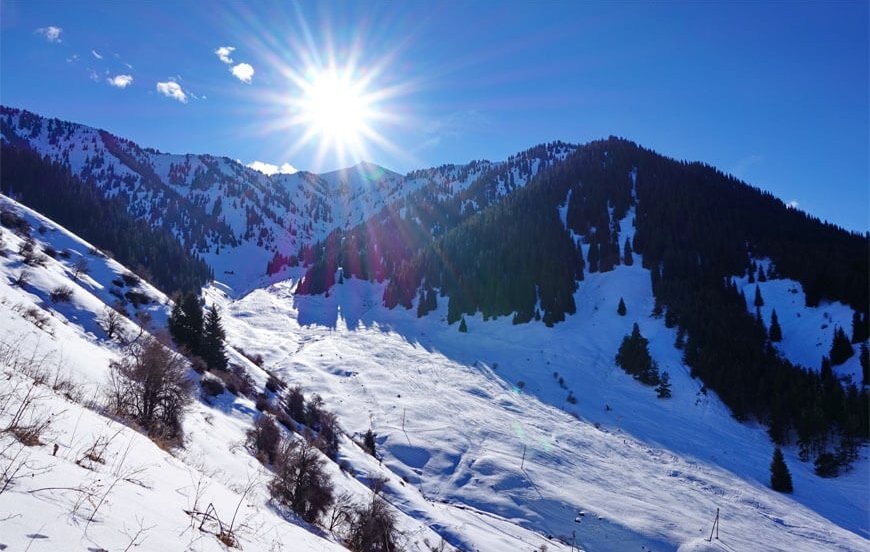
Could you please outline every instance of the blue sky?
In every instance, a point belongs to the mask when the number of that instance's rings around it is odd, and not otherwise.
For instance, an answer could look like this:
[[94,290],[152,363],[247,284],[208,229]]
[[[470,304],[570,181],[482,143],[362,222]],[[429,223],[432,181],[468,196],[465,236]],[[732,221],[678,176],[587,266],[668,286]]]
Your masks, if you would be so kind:
[[[617,2],[279,2],[53,2],[0,0],[0,103],[103,128],[147,146],[175,153],[207,153],[316,171],[330,170],[365,159],[399,171],[482,158],[497,160],[538,143],[559,139],[579,143],[612,135],[623,136],[674,158],[705,161],[824,219],[858,232],[870,229],[870,123],[868,73],[868,2],[729,2],[725,3]],[[305,115],[305,83],[331,65],[343,73],[367,104],[366,131],[351,145],[325,141]]]

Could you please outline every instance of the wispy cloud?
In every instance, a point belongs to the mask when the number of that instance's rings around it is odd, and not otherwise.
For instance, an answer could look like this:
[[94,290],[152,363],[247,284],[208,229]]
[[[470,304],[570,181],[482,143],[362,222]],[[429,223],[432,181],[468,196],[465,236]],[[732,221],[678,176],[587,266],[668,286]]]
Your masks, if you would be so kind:
[[788,208],[793,209],[798,209],[799,207],[799,202],[795,199],[791,199],[786,205]]
[[61,36],[63,29],[59,27],[55,26],[49,26],[36,29],[35,33],[44,36],[46,40],[53,43],[57,43],[62,42]]
[[764,159],[762,155],[756,154],[752,154],[737,161],[731,171],[732,174],[738,178],[747,178],[749,169],[754,166],[762,163]]
[[87,69],[89,76],[89,77],[92,81],[96,82],[100,82],[101,79],[100,76],[95,70],[89,68]]
[[485,126],[489,124],[489,120],[479,111],[475,109],[469,109],[467,110],[457,111],[440,118],[432,120],[423,126],[422,131],[426,138],[416,149],[421,150],[433,147],[439,145],[444,138],[454,138],[466,132],[472,128]]
[[240,63],[232,67],[231,71],[233,75],[241,81],[245,83],[250,84],[253,76],[255,72],[253,67],[249,64],[245,63]]
[[253,161],[246,166],[269,176],[276,174],[292,174],[298,172],[298,169],[286,162],[280,166],[259,161]]
[[234,63],[230,56],[235,49],[235,47],[227,46],[222,46],[218,48],[213,52],[219,57],[219,60],[226,64],[230,64]]
[[165,82],[158,82],[156,85],[157,92],[165,96],[176,100],[182,103],[187,103],[188,99],[186,94],[178,83],[173,81],[169,81]]
[[99,54],[97,51],[92,49],[92,54],[96,59],[101,60],[103,59],[103,55]]
[[113,77],[107,78],[107,83],[111,86],[122,89],[132,84],[133,80],[133,76],[125,74],[120,74]]
[[79,57],[79,55],[77,54],[73,54],[73,55],[67,58],[66,61],[69,63],[74,63],[78,61]]

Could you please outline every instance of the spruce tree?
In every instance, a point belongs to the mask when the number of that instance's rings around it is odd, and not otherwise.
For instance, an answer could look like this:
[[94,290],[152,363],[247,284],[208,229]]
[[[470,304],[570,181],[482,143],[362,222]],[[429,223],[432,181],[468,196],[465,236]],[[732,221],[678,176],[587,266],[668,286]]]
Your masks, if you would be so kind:
[[461,319],[460,324],[458,330],[460,332],[467,333],[468,330],[466,322],[463,315]]
[[212,305],[206,315],[204,325],[201,351],[201,355],[211,370],[226,370],[228,361],[225,352],[224,343],[226,335],[222,325],[220,315],[215,305]]
[[669,373],[665,370],[661,375],[659,383],[656,389],[658,399],[659,398],[669,398],[672,396],[671,389],[671,384],[669,380]]
[[860,362],[862,369],[862,381],[864,385],[870,385],[870,349],[869,351],[866,342],[861,344],[860,351]]
[[616,363],[626,371],[644,384],[653,385],[659,383],[658,368],[649,353],[647,339],[641,335],[638,324],[634,322],[631,336],[625,336],[616,356]]
[[854,355],[854,352],[850,342],[842,327],[836,327],[834,331],[834,335],[830,352],[830,359],[833,366],[840,365]]
[[777,314],[775,308],[771,315],[771,321],[769,331],[769,337],[772,342],[778,342],[782,340],[782,333],[781,328],[779,324]]
[[756,285],[755,292],[754,302],[754,306],[759,307],[764,305],[764,301],[761,294],[760,289],[758,285]]
[[770,479],[771,488],[779,492],[788,493],[793,493],[793,486],[791,476],[784,459],[781,449],[777,446],[774,451],[770,469],[771,474]]
[[865,342],[868,336],[867,331],[867,319],[861,315],[858,311],[853,312],[852,325],[852,338],[851,342],[855,344]]
[[617,313],[621,316],[625,316],[626,314],[626,306],[624,302],[623,298],[620,298],[617,310]]
[[633,250],[630,241],[627,237],[624,244],[623,259],[623,264],[630,267],[633,263]]
[[177,345],[187,348],[190,353],[197,355],[201,355],[203,328],[203,314],[200,301],[196,294],[190,292],[177,298],[168,321],[168,329],[173,339]]

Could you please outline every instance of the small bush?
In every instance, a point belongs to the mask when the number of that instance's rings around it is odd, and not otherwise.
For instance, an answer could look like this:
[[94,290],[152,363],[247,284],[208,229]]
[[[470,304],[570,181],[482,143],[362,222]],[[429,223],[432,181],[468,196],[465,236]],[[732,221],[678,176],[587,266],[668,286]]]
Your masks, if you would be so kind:
[[135,286],[139,284],[141,280],[138,276],[132,273],[124,273],[121,277],[126,284],[131,287]]
[[272,416],[265,414],[258,417],[253,427],[247,434],[249,447],[252,452],[261,462],[271,464],[274,462],[281,442],[281,432]]
[[309,523],[315,523],[333,502],[333,488],[331,480],[325,470],[325,461],[319,451],[306,439],[291,439],[284,439],[275,456],[273,467],[274,476],[269,485],[270,496],[278,503],[288,507]]
[[50,293],[50,298],[53,303],[70,302],[73,294],[73,290],[70,286],[62,285],[53,289]]
[[376,435],[370,428],[364,435],[363,445],[365,450],[372,456],[376,456]]
[[295,386],[288,391],[285,403],[286,410],[290,417],[298,422],[303,423],[306,421],[305,416],[305,400],[301,387]]
[[222,394],[226,390],[221,380],[219,379],[208,377],[204,377],[201,381],[202,394],[207,397],[217,396]]
[[187,371],[181,356],[169,350],[155,340],[148,340],[132,349],[129,357],[111,364],[107,391],[108,407],[113,413],[138,424],[152,437],[177,443],[181,435],[181,422],[185,409],[192,399],[193,382],[187,377]]
[[48,256],[52,258],[56,258],[58,254],[57,250],[51,245],[47,244],[43,247],[43,249],[44,253]]

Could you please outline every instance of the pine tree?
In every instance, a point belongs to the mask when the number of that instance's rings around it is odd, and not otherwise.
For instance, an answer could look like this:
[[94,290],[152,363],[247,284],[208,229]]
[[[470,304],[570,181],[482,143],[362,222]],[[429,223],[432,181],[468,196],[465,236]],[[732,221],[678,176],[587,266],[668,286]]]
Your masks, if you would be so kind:
[[649,353],[647,339],[641,335],[638,324],[634,322],[631,336],[625,336],[616,356],[616,363],[626,371],[644,384],[653,385],[659,383],[658,368]]
[[758,281],[763,283],[767,281],[767,277],[763,266],[759,266],[758,271]]
[[781,328],[778,321],[778,317],[775,308],[771,315],[771,321],[769,331],[769,337],[772,342],[778,342],[782,340],[782,333]]
[[858,311],[853,312],[852,325],[852,338],[851,342],[855,344],[863,342],[867,340],[867,319],[861,315]]
[[459,332],[467,333],[468,330],[466,322],[463,315],[460,322],[459,329],[458,327]]
[[834,331],[834,335],[830,352],[830,362],[835,366],[843,363],[854,355],[853,348],[842,327],[836,327]]
[[624,244],[623,259],[623,264],[627,266],[633,265],[633,250],[630,241],[627,237]]
[[672,395],[671,388],[671,384],[669,380],[669,373],[665,370],[661,375],[659,383],[656,389],[658,399],[659,398],[670,398]]
[[189,293],[177,298],[168,321],[168,329],[173,339],[179,346],[186,347],[191,354],[201,355],[203,328],[203,313],[199,298],[193,293]]
[[625,316],[626,314],[626,306],[624,302],[623,298],[620,298],[617,310],[617,313],[621,316]]
[[756,285],[755,291],[754,306],[759,307],[764,305],[764,302],[758,285]]
[[793,486],[791,476],[784,459],[781,449],[777,446],[774,451],[770,469],[771,474],[770,481],[771,488],[779,492],[788,493],[793,493]]
[[862,380],[864,385],[870,385],[870,352],[866,343],[862,343],[860,349],[860,362],[862,369]]
[[226,370],[228,361],[225,353],[224,342],[226,337],[225,332],[222,326],[220,315],[215,305],[212,305],[206,314],[203,331],[201,355],[211,370]]

